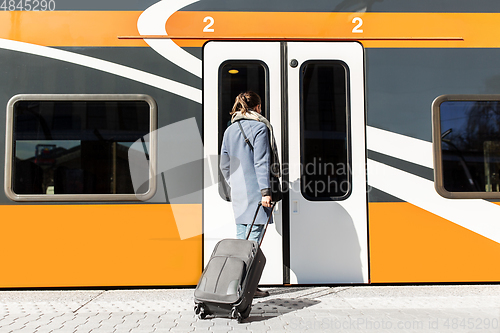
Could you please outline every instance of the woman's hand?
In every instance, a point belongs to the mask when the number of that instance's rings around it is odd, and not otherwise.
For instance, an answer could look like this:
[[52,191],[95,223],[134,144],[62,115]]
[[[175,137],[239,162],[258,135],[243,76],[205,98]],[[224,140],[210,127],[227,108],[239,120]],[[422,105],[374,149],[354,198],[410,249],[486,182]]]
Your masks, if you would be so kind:
[[267,207],[271,207],[271,196],[263,196],[262,199],[262,206]]

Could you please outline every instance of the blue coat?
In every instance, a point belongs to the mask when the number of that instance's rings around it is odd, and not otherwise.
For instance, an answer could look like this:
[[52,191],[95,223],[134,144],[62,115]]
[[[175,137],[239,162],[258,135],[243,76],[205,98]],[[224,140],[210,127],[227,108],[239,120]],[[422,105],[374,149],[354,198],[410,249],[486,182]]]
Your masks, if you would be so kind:
[[[221,150],[220,168],[225,179],[231,188],[231,198],[236,224],[251,224],[259,201],[262,199],[262,190],[270,189],[270,173],[271,153],[268,128],[264,123],[252,120],[239,120],[247,137],[254,148],[253,152],[245,140],[237,123],[231,124],[226,130],[224,134]],[[255,224],[265,224],[271,211],[270,208],[260,209]]]

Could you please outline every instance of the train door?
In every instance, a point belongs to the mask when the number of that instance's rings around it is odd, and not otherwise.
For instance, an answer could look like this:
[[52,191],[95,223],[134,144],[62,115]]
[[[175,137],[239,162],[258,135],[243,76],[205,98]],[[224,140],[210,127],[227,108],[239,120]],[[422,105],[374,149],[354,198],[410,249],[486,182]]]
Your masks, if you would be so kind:
[[310,43],[295,42],[287,44],[288,122],[288,180],[290,185],[289,198],[289,254],[290,282],[302,284],[323,283],[368,283],[368,272],[367,205],[365,162],[365,125],[363,47],[357,42],[334,43],[324,42]]
[[[215,156],[219,153],[223,133],[229,120],[229,113],[237,93],[252,89],[262,97],[264,114],[273,125],[283,167],[282,185],[289,190],[275,212],[275,222],[266,235],[262,248],[268,259],[261,284],[368,283],[367,214],[365,162],[365,139],[363,49],[359,43],[246,42],[209,42],[204,49],[204,147],[206,156]],[[213,164],[206,170],[205,177],[211,177],[216,184],[205,188],[203,201],[204,223],[204,263],[206,264],[216,242],[224,237],[234,237],[235,229],[231,206],[227,199],[228,189]]]
[[[280,58],[280,42],[263,43],[223,42],[209,42],[204,48],[203,68],[204,142],[205,155],[210,161],[214,161],[213,156],[219,155],[223,134],[230,121],[230,112],[236,96],[241,92],[248,90],[254,91],[261,96],[263,115],[269,119],[273,127],[281,128],[281,94],[280,81],[281,77]],[[211,177],[213,186],[205,186],[203,197],[203,207],[204,233],[203,237],[204,249],[204,265],[206,265],[216,243],[223,238],[235,238],[236,231],[231,203],[228,199],[229,189],[225,183],[216,163],[208,163],[209,168],[205,167],[205,178]],[[262,246],[267,261],[261,280],[262,284],[283,284],[282,225],[280,210],[273,215],[275,223],[268,228]],[[276,136],[277,144],[281,148],[281,138]]]

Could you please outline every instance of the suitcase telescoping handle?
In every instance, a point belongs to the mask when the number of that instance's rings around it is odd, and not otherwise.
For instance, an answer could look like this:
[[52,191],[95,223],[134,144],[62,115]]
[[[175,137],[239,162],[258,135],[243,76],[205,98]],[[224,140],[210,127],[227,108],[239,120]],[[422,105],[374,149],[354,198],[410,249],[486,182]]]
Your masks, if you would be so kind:
[[[260,247],[264,237],[267,230],[268,225],[272,217],[272,215],[276,202],[272,202],[270,215],[269,216],[267,220],[263,234],[259,243],[259,247]],[[249,237],[254,224],[259,210],[262,205],[262,202],[259,202],[249,231],[246,238],[248,240]]]

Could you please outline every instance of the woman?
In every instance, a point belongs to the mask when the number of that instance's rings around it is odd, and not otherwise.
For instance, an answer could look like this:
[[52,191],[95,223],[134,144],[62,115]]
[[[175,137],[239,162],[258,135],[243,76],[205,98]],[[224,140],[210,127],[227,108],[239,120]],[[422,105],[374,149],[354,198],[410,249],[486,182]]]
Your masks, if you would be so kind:
[[[270,167],[271,163],[271,146],[275,147],[274,140],[270,141],[270,137],[273,138],[272,128],[268,121],[261,114],[261,100],[258,94],[248,91],[237,96],[231,112],[231,124],[225,131],[222,144],[220,168],[225,179],[231,188],[231,196],[236,225],[236,235],[238,239],[245,239],[249,233],[249,240],[260,242],[263,236],[265,225],[271,213]],[[263,209],[259,210],[254,226],[250,229],[253,218],[259,202],[262,202]],[[270,294],[266,291],[256,290],[254,297],[264,297]]]
[[[244,239],[250,230],[250,234],[249,239],[259,242],[263,235],[264,227],[271,211],[270,173],[271,151],[267,119],[260,115],[261,111],[261,100],[258,94],[248,91],[237,96],[231,112],[232,117],[231,124],[226,130],[224,134],[221,151],[221,170],[226,182],[230,185],[232,204],[236,222],[236,236],[240,239]],[[260,201],[265,208],[259,211],[253,229],[249,230],[257,206]],[[248,139],[248,144],[245,140],[245,135]]]

